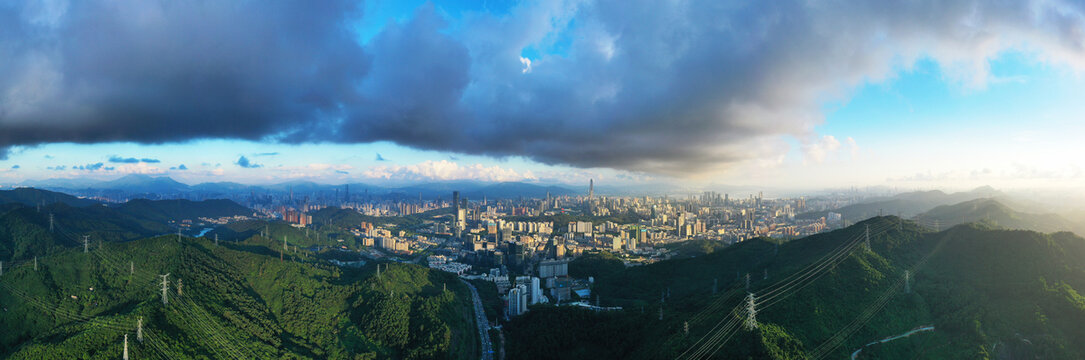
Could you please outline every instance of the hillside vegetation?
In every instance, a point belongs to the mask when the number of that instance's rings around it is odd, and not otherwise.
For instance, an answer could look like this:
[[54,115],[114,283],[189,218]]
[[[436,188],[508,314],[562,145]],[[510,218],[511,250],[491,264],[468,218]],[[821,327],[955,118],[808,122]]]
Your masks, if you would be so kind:
[[[981,225],[962,225],[937,233],[894,217],[878,217],[848,228],[782,243],[764,239],[750,240],[697,258],[666,261],[617,271],[596,271],[595,290],[604,306],[624,306],[624,311],[601,313],[569,307],[540,309],[513,320],[507,327],[508,351],[512,358],[643,358],[732,358],[801,359],[846,358],[861,348],[858,358],[1013,359],[1017,358],[1078,359],[1085,357],[1085,326],[1085,298],[1079,293],[1085,286],[1085,240],[1070,233],[1044,234],[1030,231],[1004,230]],[[887,343],[864,347],[868,343],[929,325],[935,328]],[[755,295],[757,328],[747,328],[747,292]],[[870,252],[862,239],[870,226]],[[748,273],[751,287],[745,288]]]
[[186,200],[156,200],[136,199],[116,206],[115,209],[122,214],[153,221],[163,222],[185,220],[196,220],[201,217],[214,218],[234,216],[238,215],[251,216],[253,211],[232,201],[219,199],[215,200],[194,201]]
[[[258,238],[217,246],[206,240],[166,236],[119,243],[107,242],[85,254],[80,250],[64,250],[39,259],[37,271],[28,261],[6,266],[0,282],[0,329],[0,357],[18,359],[120,358],[124,334],[128,334],[129,350],[136,359],[237,358],[335,359],[403,358],[407,359],[476,358],[478,354],[468,289],[452,275],[409,264],[381,264],[379,277],[374,263],[360,269],[342,269],[308,256],[302,251],[282,255],[271,249],[270,240]],[[169,274],[168,305],[162,302],[161,274]],[[137,322],[142,318],[144,342],[136,340]]]

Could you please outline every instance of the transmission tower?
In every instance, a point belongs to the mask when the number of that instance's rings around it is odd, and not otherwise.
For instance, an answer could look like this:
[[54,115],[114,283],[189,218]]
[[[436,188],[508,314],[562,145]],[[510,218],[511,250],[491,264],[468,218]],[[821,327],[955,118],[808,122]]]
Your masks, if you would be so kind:
[[141,342],[142,344],[143,340],[142,325],[143,321],[141,316],[138,320],[137,325],[137,341]]
[[182,289],[183,283],[182,284],[182,279],[178,278],[177,283],[177,293],[179,297],[183,295]]
[[4,275],[3,274],[3,261],[0,261],[0,276]]
[[684,333],[687,337],[689,333],[689,322],[685,320],[683,328],[684,332]]
[[715,278],[712,290],[712,294],[716,294],[717,293],[718,283],[718,278]]
[[123,360],[129,360],[128,349],[128,334],[124,334],[124,343]]
[[218,234],[216,232],[215,237],[215,246],[218,246],[219,238]]
[[748,272],[745,277],[745,286],[747,291],[749,291],[750,287],[750,276]]
[[910,270],[905,270],[904,279],[905,277],[905,293],[910,293]]
[[87,253],[88,251],[89,235],[85,235],[83,236],[84,244],[84,253]]
[[162,279],[162,300],[164,305],[168,305],[168,279],[169,273],[168,273],[164,275],[159,275]]
[[130,261],[130,275],[134,275],[134,261]]
[[767,280],[768,278],[768,272],[766,267],[764,270],[763,276],[763,280]]
[[752,330],[757,328],[758,326],[756,319],[756,301],[755,297],[752,293],[748,293],[747,300],[747,317],[745,323],[747,330]]
[[49,215],[49,222],[50,232],[54,232],[54,216],[51,212]]
[[866,225],[865,227],[864,236],[864,245],[867,252],[871,251],[870,241],[869,226],[870,225]]
[[660,305],[659,310],[659,320],[662,321],[663,319],[663,310],[662,305]]
[[934,222],[935,230],[937,231],[941,231],[940,228],[940,221],[939,219],[935,219]]
[[38,269],[38,265],[37,256],[35,256],[34,259],[34,271],[37,271]]
[[179,228],[178,227],[177,238],[178,243],[182,242],[181,241],[181,229]]

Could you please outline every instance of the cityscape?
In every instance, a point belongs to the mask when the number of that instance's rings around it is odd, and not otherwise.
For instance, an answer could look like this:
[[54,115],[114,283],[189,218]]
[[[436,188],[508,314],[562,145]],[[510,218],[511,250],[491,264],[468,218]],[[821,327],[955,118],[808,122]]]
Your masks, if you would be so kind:
[[919,2],[897,1],[326,0],[320,1],[17,0],[0,3],[0,359],[480,359],[484,360],[713,359],[1085,359],[1085,128],[1085,3],[1061,0]]

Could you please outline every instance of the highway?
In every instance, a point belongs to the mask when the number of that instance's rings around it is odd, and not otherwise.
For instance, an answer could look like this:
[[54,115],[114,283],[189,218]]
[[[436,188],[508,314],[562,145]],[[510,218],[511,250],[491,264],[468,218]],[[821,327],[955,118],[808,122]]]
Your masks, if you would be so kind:
[[470,283],[461,279],[461,281],[471,290],[474,306],[474,310],[480,338],[482,346],[482,351],[481,360],[493,360],[494,356],[494,353],[492,344],[488,334],[490,327],[489,323],[482,305],[481,299],[477,292],[477,289]]

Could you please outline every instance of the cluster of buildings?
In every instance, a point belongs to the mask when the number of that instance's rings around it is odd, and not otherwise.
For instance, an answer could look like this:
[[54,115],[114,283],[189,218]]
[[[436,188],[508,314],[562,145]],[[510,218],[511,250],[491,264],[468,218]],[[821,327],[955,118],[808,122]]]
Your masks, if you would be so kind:
[[463,275],[472,267],[469,265],[453,261],[449,258],[443,255],[432,255],[427,258],[427,264],[430,268],[453,273],[459,275]]
[[[410,234],[391,224],[359,223],[352,231],[358,244],[368,251],[378,250],[386,254],[409,255],[425,251],[428,266],[434,269],[494,282],[506,302],[509,317],[521,314],[531,305],[541,303],[571,303],[590,299],[591,281],[569,277],[568,267],[570,260],[586,252],[605,251],[620,255],[628,266],[658,261],[674,256],[668,245],[691,240],[715,241],[730,244],[757,237],[799,237],[822,232],[841,224],[839,213],[817,218],[797,216],[802,213],[839,207],[839,199],[765,198],[761,193],[733,198],[728,194],[709,192],[679,197],[663,196],[595,196],[592,184],[587,195],[489,200],[468,200],[453,190],[449,201],[423,199],[374,203],[346,203],[339,206],[374,216],[405,215],[440,209],[421,225],[410,228]],[[282,208],[283,219],[302,226],[312,223],[311,216],[291,208]],[[521,275],[510,278],[509,273]]]
[[312,216],[302,211],[297,210],[293,209],[287,209],[283,208],[281,212],[283,220],[289,223],[298,227],[305,227],[310,225],[314,222]]

